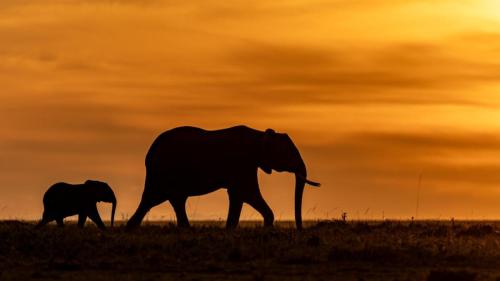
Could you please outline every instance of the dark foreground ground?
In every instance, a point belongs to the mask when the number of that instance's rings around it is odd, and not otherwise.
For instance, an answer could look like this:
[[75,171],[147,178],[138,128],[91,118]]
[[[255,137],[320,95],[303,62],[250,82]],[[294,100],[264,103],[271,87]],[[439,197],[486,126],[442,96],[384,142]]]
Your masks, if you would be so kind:
[[221,222],[197,223],[192,229],[179,229],[171,225],[147,225],[131,233],[126,233],[122,225],[102,233],[89,223],[83,231],[71,224],[62,229],[52,225],[40,230],[35,230],[32,223],[6,221],[0,223],[0,280],[196,280],[420,280],[489,280],[500,281],[500,222],[397,222],[310,222],[304,231],[298,232],[286,223],[278,223],[274,229],[266,229],[247,223],[235,231],[225,231]]

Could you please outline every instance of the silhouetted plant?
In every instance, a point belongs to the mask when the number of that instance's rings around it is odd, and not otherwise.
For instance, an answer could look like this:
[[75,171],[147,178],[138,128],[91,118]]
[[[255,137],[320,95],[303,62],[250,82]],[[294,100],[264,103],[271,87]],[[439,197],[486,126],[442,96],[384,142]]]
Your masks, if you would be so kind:
[[347,221],[347,212],[342,212],[341,217],[342,222],[346,223]]

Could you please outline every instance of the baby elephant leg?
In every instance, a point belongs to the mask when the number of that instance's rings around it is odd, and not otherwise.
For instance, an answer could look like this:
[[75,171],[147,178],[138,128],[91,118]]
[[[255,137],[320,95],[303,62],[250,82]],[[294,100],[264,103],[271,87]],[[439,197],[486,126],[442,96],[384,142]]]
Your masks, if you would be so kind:
[[60,218],[56,218],[57,225],[60,227],[64,227],[64,224],[63,217],[58,217]]

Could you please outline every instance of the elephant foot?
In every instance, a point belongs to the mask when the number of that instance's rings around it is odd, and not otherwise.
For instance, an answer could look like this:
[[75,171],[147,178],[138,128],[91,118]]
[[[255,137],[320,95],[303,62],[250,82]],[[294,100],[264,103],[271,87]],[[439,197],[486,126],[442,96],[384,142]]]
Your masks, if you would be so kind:
[[191,227],[189,223],[190,222],[179,222],[177,225],[178,228],[187,229],[189,229]]
[[226,229],[228,230],[232,230],[236,229],[238,225],[236,224],[226,224]]
[[273,223],[267,223],[269,224],[264,223],[264,228],[273,228],[274,227]]
[[127,223],[126,228],[125,226],[125,231],[127,232],[131,232],[135,230],[139,227],[139,224],[135,224]]
[[264,227],[266,228],[270,228],[274,227],[274,218],[270,219],[268,219],[266,220],[265,218],[264,223]]

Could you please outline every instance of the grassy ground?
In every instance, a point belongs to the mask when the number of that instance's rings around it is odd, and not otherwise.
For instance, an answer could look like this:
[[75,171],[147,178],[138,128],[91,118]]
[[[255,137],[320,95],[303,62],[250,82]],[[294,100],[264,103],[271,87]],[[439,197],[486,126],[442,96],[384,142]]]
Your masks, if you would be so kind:
[[83,230],[71,224],[61,229],[51,225],[39,230],[33,229],[33,223],[5,221],[0,223],[0,280],[214,280],[426,280],[431,281],[500,280],[500,222],[407,222],[310,222],[304,231],[298,232],[287,223],[278,223],[274,229],[265,229],[246,222],[235,231],[225,231],[222,222],[197,223],[190,229],[179,229],[172,225],[149,224],[131,233],[126,233],[121,225],[102,233],[89,223]]

